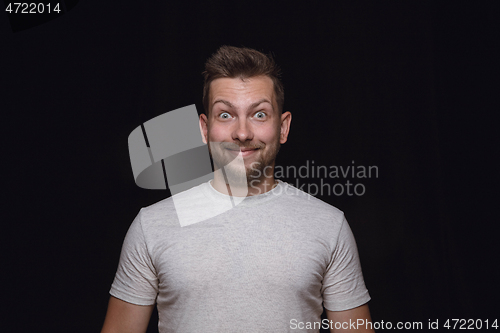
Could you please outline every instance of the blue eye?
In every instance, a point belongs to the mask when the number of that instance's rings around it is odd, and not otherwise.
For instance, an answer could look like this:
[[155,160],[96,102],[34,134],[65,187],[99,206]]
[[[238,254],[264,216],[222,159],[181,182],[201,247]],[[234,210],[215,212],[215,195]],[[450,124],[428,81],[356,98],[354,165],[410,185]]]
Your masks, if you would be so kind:
[[229,119],[230,117],[229,113],[225,112],[224,112],[220,114],[219,117],[220,118],[225,119]]
[[261,111],[257,113],[256,114],[255,116],[260,119],[264,118],[266,115],[264,112]]

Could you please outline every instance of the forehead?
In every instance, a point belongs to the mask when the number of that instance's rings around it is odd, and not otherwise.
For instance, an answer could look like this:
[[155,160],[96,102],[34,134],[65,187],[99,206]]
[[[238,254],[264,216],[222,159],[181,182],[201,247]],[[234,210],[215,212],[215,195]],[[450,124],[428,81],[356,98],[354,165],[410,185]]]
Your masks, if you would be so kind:
[[256,77],[246,78],[242,80],[241,78],[219,78],[211,82],[210,91],[210,103],[212,106],[214,102],[221,99],[240,104],[251,103],[255,102],[257,100],[265,98],[273,102],[273,107],[275,107],[274,85],[272,79],[266,76],[258,76]]

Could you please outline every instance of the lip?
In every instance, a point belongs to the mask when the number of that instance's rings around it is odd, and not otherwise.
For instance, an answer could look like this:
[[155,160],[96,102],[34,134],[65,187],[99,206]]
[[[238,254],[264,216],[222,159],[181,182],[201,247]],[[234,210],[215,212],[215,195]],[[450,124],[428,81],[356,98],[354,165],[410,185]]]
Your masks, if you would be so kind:
[[[254,149],[242,148],[241,151],[241,153],[243,157],[251,155],[255,153],[258,149]],[[227,149],[229,151],[233,154],[237,155],[240,154],[240,149],[237,150]]]

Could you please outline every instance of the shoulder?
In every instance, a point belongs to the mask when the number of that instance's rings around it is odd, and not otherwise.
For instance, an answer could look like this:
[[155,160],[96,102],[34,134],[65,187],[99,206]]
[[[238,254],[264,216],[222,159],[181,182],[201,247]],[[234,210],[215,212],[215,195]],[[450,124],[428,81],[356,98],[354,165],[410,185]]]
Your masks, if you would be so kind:
[[324,221],[328,223],[333,223],[340,226],[345,218],[343,211],[334,206],[319,199],[288,183],[284,183],[284,191],[281,202],[286,208],[298,216],[307,216],[311,219],[317,221]]
[[188,207],[197,203],[204,201],[204,195],[201,189],[205,184],[201,184],[185,191],[179,193],[148,206],[141,208],[139,214],[141,222],[143,226],[150,227],[157,225],[176,227],[180,225],[177,213],[176,206]]

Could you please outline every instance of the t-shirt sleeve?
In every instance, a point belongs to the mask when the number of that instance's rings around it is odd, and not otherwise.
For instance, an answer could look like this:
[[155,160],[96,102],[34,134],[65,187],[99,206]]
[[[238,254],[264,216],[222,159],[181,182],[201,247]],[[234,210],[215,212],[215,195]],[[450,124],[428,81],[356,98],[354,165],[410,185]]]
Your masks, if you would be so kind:
[[142,305],[151,305],[155,303],[158,292],[158,280],[155,267],[149,254],[141,220],[141,211],[130,226],[124,241],[121,252],[119,264],[115,277],[110,290],[110,294],[117,298],[133,304]]
[[364,282],[359,258],[357,248],[353,234],[344,217],[336,244],[332,254],[331,260],[327,268],[323,281],[322,291],[325,309],[332,311],[341,311],[351,309],[364,304],[370,300],[369,294]]

